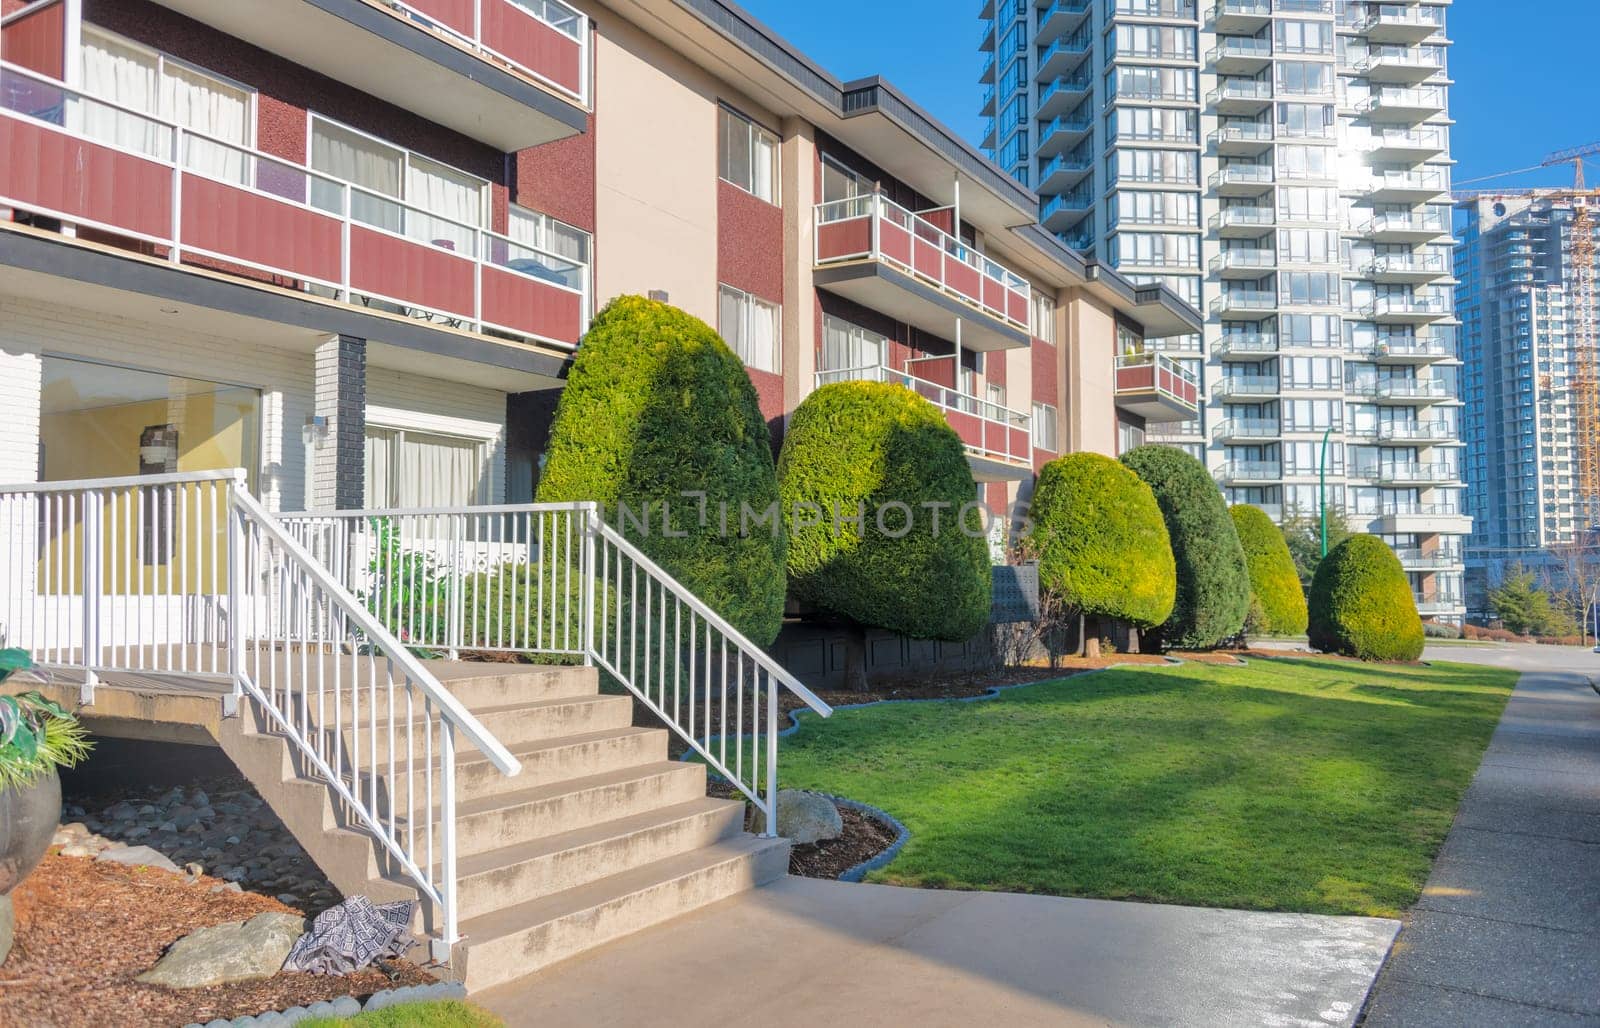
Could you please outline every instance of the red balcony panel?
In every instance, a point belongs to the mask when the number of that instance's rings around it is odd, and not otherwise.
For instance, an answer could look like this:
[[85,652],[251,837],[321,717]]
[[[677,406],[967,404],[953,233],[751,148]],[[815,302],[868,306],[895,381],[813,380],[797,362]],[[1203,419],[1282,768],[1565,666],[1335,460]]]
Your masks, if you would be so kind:
[[474,36],[476,0],[408,0],[409,6],[436,22],[470,39]]
[[563,89],[581,95],[583,91],[582,53],[579,42],[553,28],[507,0],[483,0],[482,40],[484,45],[516,63],[535,71]]
[[1116,388],[1120,391],[1149,391],[1155,389],[1155,367],[1149,363],[1135,366],[1119,368],[1116,372]]
[[0,194],[11,198],[22,206],[35,205],[73,218],[99,222],[111,227],[163,239],[171,233],[173,169],[150,160],[63,134],[7,115],[0,115],[0,154],[9,155],[0,162]]
[[579,294],[512,272],[485,265],[482,274],[483,320],[521,333],[566,343],[577,343],[581,332],[582,316],[582,299]]
[[981,284],[982,295],[981,300],[983,306],[997,315],[1002,317],[1006,316],[1006,299],[1007,289],[999,282],[989,277],[981,277]]
[[66,8],[65,1],[32,12],[7,24],[0,42],[0,59],[57,80],[64,79]]
[[944,281],[944,255],[942,249],[935,243],[917,237],[914,241],[914,259],[913,266],[916,272],[937,282]]
[[353,225],[350,230],[350,283],[353,290],[423,307],[433,311],[470,317],[474,307],[474,262],[427,245]]
[[337,282],[341,275],[341,221],[334,217],[202,177],[185,174],[183,183],[182,242],[185,246],[327,282]]
[[946,272],[944,280],[949,286],[962,295],[976,302],[981,302],[981,293],[984,276],[975,268],[950,256],[946,256],[945,261]]
[[912,266],[914,249],[911,233],[904,227],[883,219],[879,219],[879,238],[878,242],[880,251],[886,258],[906,266]]
[[869,254],[871,250],[871,219],[863,217],[824,223],[818,227],[818,255],[821,260],[839,259]]
[[1015,322],[1025,326],[1030,324],[1031,314],[1028,296],[1012,290],[1007,290],[1007,301],[1005,311],[1008,317]]
[[1010,444],[1007,452],[1022,459],[1027,459],[1026,456],[1032,452],[1032,439],[1031,434],[1028,430],[1015,428],[1008,429]]
[[985,442],[985,422],[976,415],[954,410],[946,409],[944,413],[947,421],[965,445],[982,449]]

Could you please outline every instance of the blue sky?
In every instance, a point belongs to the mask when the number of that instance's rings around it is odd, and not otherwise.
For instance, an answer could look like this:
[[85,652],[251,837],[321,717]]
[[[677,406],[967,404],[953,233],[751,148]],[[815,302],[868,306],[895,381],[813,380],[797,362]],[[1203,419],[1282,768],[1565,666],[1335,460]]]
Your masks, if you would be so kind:
[[[1596,104],[1596,68],[1600,63],[1600,1],[1584,0],[1460,0],[1449,9],[1450,69],[1457,84],[1452,95],[1453,141],[1457,181],[1538,164],[1548,152],[1600,141],[1600,104]],[[883,74],[929,111],[975,143],[980,135],[976,0],[743,0],[746,8],[841,79]],[[1567,167],[1489,181],[1480,187],[1570,184],[1572,168]],[[1588,168],[1590,183],[1600,183],[1600,159]]]

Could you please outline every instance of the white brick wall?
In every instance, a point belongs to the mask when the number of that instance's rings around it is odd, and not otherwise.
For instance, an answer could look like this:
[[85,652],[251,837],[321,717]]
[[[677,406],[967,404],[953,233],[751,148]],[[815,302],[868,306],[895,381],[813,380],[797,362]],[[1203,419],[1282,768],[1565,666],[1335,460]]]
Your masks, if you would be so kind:
[[505,494],[505,430],[506,394],[502,391],[417,376],[368,365],[367,373],[368,423],[404,422],[397,426],[484,439],[489,443],[490,503],[502,502]]

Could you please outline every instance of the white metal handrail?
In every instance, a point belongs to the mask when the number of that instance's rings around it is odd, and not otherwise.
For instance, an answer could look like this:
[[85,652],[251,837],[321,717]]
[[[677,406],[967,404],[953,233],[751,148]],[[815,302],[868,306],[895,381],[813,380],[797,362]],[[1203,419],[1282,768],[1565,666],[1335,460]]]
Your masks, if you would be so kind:
[[389,872],[408,878],[434,907],[433,934],[445,950],[459,939],[456,893],[455,761],[458,734],[503,774],[517,775],[521,764],[380,621],[250,495],[241,470],[0,486],[0,615],[7,645],[23,647],[51,671],[83,673],[83,702],[92,705],[100,673],[125,672],[223,683],[229,712],[247,699],[335,795],[338,812],[377,841]]
[[[786,688],[825,717],[832,709],[608,523],[595,503],[536,504],[299,513],[281,516],[284,527],[341,580],[394,635],[413,647],[447,651],[520,652],[584,660],[616,679],[762,811],[770,835],[775,829],[778,693]],[[646,532],[660,524],[661,510],[633,511],[614,511],[620,526]]]
[[[471,0],[472,24],[470,28],[450,26],[426,10],[422,0],[382,0],[388,7],[409,20],[417,21],[482,54],[493,58],[584,104],[589,105],[589,82],[590,43],[587,18],[583,13],[559,0]],[[579,49],[579,86],[575,89],[543,72],[511,57],[490,45],[484,38],[484,4],[495,2],[528,17],[573,40]]]
[[[849,368],[816,371],[815,379],[818,387],[838,382],[853,381],[871,381],[898,384],[910,389],[943,410],[973,416],[1002,430],[1001,446],[991,445],[986,432],[980,442],[963,439],[964,445],[982,455],[998,457],[1009,461],[1026,463],[1032,461],[1032,415],[1015,410],[957,389],[950,388],[880,364],[873,364]],[[1014,446],[1009,430],[1023,432],[1027,438]]]
[[[19,66],[0,61],[0,114],[20,118],[51,132],[86,141],[160,165],[173,172],[171,222],[165,233],[151,234],[126,225],[100,222],[42,206],[34,198],[0,194],[0,205],[15,206],[167,248],[169,261],[179,264],[188,253],[290,278],[331,291],[347,303],[359,296],[468,323],[473,327],[526,334],[523,330],[484,319],[481,279],[484,267],[506,272],[579,297],[582,329],[590,313],[591,275],[589,265],[541,248],[251,148],[239,146],[118,103],[92,96]],[[340,272],[333,278],[183,242],[184,177],[189,175],[221,183],[232,189],[340,222]],[[472,310],[432,310],[412,299],[353,288],[350,231],[353,226],[473,262],[476,277]],[[119,122],[110,134],[90,128],[86,112],[113,111]],[[576,340],[550,340],[570,345]]]

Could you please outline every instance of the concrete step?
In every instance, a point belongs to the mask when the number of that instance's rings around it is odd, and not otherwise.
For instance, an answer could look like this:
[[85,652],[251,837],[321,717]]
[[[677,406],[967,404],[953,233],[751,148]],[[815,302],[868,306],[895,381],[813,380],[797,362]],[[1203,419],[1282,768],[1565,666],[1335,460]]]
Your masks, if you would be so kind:
[[535,972],[574,955],[773,880],[786,873],[789,853],[788,840],[741,835],[579,886],[462,921],[461,930],[466,937],[465,980],[469,990],[485,989]]
[[705,796],[705,770],[702,765],[673,761],[661,761],[558,783],[457,803],[457,851],[459,856],[486,852],[688,802]]
[[[594,668],[526,668],[522,666],[430,661],[424,663],[434,670],[442,686],[471,711],[491,710],[546,700],[580,698],[599,694],[598,674]],[[296,669],[292,687],[281,684],[286,680],[279,678],[279,696],[287,691],[299,708],[302,690],[314,722],[320,705],[324,719],[331,719],[336,693],[341,709],[348,711],[357,702],[363,712],[375,709],[385,715],[392,707],[403,715],[409,698],[413,709],[421,705],[421,692],[397,686],[391,691],[385,684],[364,679],[354,681],[349,666],[342,666],[337,676],[325,665],[319,680],[313,663],[308,688],[300,689],[300,671]],[[271,679],[260,680],[265,693],[272,685]],[[513,669],[505,671],[491,670],[503,667]]]
[[[474,715],[498,742],[512,750],[534,743],[631,727],[633,718],[633,703],[629,697],[608,694],[540,700],[474,711]],[[373,759],[381,764],[389,760],[390,724],[380,716],[375,734],[364,724],[359,732],[346,728],[342,749],[347,759],[358,766],[368,766]],[[402,759],[408,751],[406,725],[413,724],[409,746],[414,759],[422,759],[425,732],[420,709],[412,709],[415,719],[408,723],[402,715],[395,718],[392,733],[397,759]],[[320,713],[313,705],[307,712],[313,724],[335,722],[335,710],[327,704]],[[460,733],[456,736],[458,756],[472,756],[478,749]]]
[[458,861],[460,917],[469,918],[573,888],[721,841],[742,831],[745,806],[742,802],[706,797],[463,858]]

